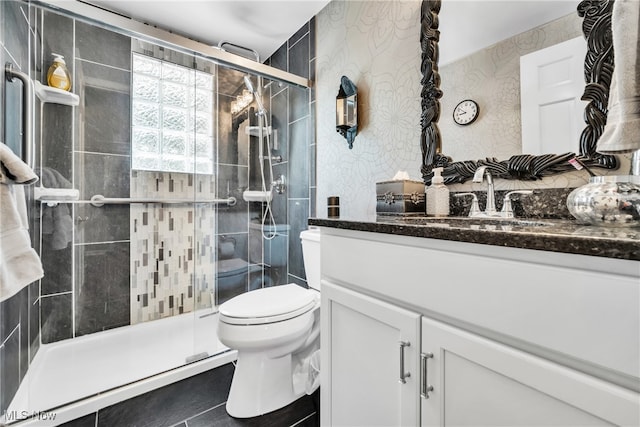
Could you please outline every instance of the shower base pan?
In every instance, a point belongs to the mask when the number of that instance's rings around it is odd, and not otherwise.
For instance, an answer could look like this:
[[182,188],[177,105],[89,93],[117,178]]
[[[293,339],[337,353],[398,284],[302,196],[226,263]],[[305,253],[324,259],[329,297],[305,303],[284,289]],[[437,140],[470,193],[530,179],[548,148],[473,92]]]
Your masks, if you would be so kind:
[[16,426],[56,426],[94,412],[103,408],[228,363],[237,358],[237,351],[231,351],[217,340],[216,333],[217,313],[206,315],[201,317],[191,313],[110,330],[50,344],[43,344],[34,358],[16,395],[7,410],[7,414],[40,414],[55,413],[55,420],[33,418],[18,422]]

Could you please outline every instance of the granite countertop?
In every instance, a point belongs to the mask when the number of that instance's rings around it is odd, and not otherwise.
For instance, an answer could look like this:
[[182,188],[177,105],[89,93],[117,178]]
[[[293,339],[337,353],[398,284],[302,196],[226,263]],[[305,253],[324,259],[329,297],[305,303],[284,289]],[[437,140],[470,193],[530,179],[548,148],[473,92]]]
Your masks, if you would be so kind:
[[562,219],[478,219],[463,217],[434,218],[423,216],[405,216],[381,215],[369,218],[341,219],[310,218],[308,223],[313,226],[437,239],[528,249],[577,254],[631,260],[640,260],[640,228],[628,227],[619,228],[581,225],[572,220]]

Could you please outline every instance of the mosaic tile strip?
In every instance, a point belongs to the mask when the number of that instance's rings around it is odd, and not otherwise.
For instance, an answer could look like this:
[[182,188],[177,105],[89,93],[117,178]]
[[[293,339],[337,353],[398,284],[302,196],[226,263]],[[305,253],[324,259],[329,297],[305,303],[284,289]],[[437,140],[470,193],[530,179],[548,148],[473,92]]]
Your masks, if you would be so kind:
[[[211,307],[215,276],[215,246],[212,241],[215,231],[215,205],[194,203],[186,205],[131,204],[131,324],[153,320],[189,312],[201,308]],[[215,178],[210,175],[203,176],[190,174],[140,171],[132,171],[131,184],[131,197],[155,197],[163,199],[189,198],[200,199],[215,197]]]

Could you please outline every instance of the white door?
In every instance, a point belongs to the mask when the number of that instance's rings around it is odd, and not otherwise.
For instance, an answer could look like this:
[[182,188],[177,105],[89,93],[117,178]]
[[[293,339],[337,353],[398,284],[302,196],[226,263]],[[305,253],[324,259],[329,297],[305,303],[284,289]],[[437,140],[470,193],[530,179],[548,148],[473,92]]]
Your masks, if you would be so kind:
[[323,426],[343,427],[368,426],[415,426],[419,425],[418,367],[420,315],[328,282],[323,280],[322,284],[321,393],[321,422]]
[[428,399],[422,398],[422,426],[589,426],[618,425],[637,426],[640,422],[640,398],[639,394],[529,354],[424,317],[422,323],[422,353],[432,353],[433,357],[425,360],[426,369],[423,374],[427,383],[433,386]]
[[520,57],[522,142],[522,154],[536,154],[578,152],[580,135],[585,125],[583,117],[586,102],[580,100],[585,88],[584,71],[584,64],[587,46],[582,36]]

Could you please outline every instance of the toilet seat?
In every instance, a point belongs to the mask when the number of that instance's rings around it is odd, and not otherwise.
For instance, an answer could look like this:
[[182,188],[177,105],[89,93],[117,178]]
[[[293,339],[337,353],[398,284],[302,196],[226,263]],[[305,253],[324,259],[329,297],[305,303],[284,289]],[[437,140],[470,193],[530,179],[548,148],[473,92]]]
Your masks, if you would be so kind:
[[259,325],[284,321],[301,315],[311,310],[316,306],[318,297],[316,292],[294,284],[287,284],[252,291],[239,295],[219,306],[219,320],[227,324],[242,325]]

